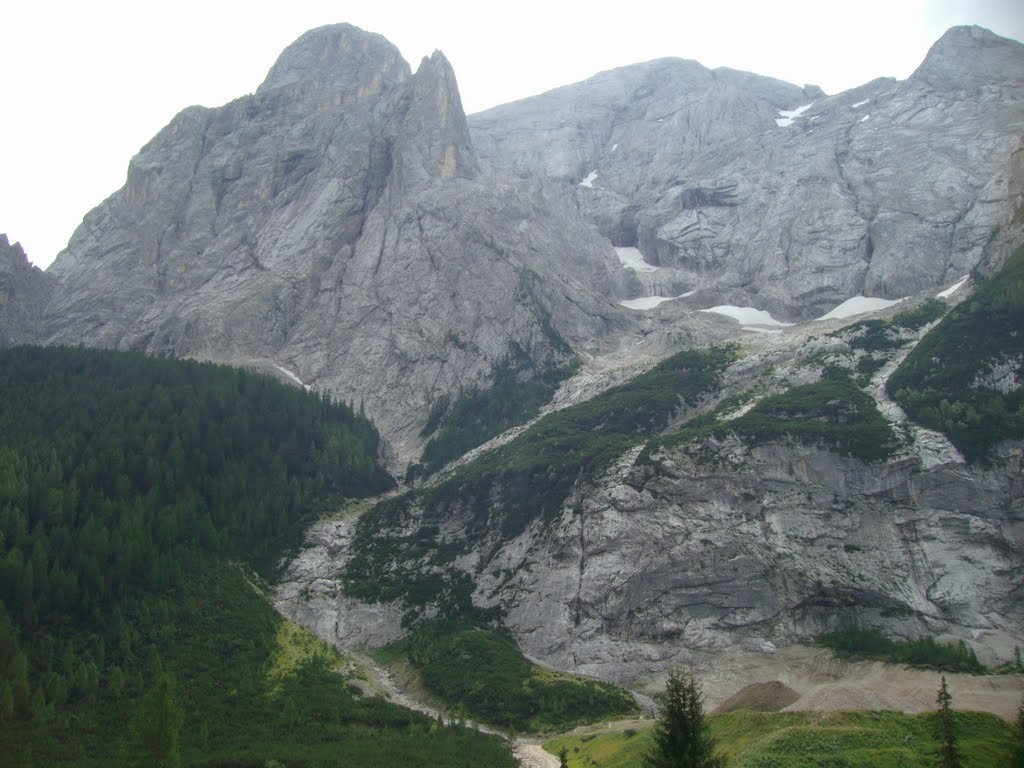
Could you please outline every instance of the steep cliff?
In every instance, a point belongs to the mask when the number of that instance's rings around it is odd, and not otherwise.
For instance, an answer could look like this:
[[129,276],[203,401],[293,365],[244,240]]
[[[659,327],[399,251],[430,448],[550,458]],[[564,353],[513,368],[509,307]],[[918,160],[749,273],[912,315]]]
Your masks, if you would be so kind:
[[481,180],[452,69],[440,52],[423,61],[415,75],[388,41],[345,24],[309,31],[284,52],[256,93],[215,109],[192,107],[183,111],[131,161],[126,185],[87,216],[50,270],[59,283],[41,336],[45,341],[120,347],[261,366],[361,405],[388,439],[395,467],[416,457],[422,444],[419,434],[433,401],[489,380],[493,367],[523,349],[538,369],[564,363],[575,349],[599,343],[602,336],[629,323],[623,311],[612,302],[624,277],[608,243],[591,231],[573,209],[535,189]]
[[[1001,440],[982,460],[967,461],[946,436],[911,422],[885,392],[885,383],[913,349],[963,323],[936,322],[950,306],[932,299],[876,318],[801,325],[777,335],[751,335],[738,347],[680,354],[624,384],[547,416],[508,443],[427,487],[381,503],[360,518],[328,522],[311,532],[310,547],[292,563],[278,593],[281,608],[341,645],[372,645],[399,636],[405,623],[436,611],[498,614],[529,654],[554,665],[630,685],[644,685],[675,665],[741,651],[765,654],[855,621],[896,636],[947,635],[970,642],[986,663],[1008,660],[1024,635],[1024,605],[1021,601],[1024,495],[1021,434]],[[943,293],[956,302],[970,290],[961,283]],[[654,418],[660,401],[670,405],[668,419]]]
[[977,27],[957,27],[937,41],[918,70],[904,83],[884,78],[836,95],[722,68],[710,70],[692,61],[665,59],[601,73],[590,80],[475,115],[469,121],[483,166],[494,174],[544,179],[563,191],[616,246],[637,246],[648,262],[661,266],[659,292],[668,297],[695,290],[691,304],[709,307],[728,294],[731,303],[751,305],[788,319],[810,319],[859,294],[894,299],[952,281],[1006,245],[1001,232],[1021,199],[1021,178],[1010,157],[1020,146],[1024,112],[1024,46]]

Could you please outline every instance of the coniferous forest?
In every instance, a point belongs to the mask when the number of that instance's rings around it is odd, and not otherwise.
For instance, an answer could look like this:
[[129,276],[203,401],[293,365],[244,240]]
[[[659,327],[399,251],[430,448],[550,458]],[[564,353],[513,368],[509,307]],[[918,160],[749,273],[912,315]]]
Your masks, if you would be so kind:
[[887,382],[887,390],[915,422],[945,433],[969,461],[984,460],[1001,440],[1024,438],[1024,391],[1015,382],[1019,381],[1024,357],[1024,336],[1020,331],[1024,324],[1024,248],[1018,247],[999,272],[988,278],[977,276],[979,283],[974,293],[945,317],[908,356]]
[[[372,425],[349,407],[244,370],[124,352],[28,347],[0,351],[0,765],[146,765],[156,758],[146,722],[163,708],[163,722],[178,723],[162,748],[161,764],[261,765],[274,758],[290,765],[343,765],[354,759],[373,765],[421,765],[424,753],[452,754],[451,766],[475,759],[499,765],[508,759],[505,748],[490,737],[437,725],[406,710],[363,696],[330,650],[309,639],[307,652],[281,672],[280,657],[290,654],[283,623],[260,592],[260,578],[300,536],[304,524],[342,499],[378,494],[392,488],[392,480],[377,462],[378,437]],[[381,754],[382,728],[393,747]]]

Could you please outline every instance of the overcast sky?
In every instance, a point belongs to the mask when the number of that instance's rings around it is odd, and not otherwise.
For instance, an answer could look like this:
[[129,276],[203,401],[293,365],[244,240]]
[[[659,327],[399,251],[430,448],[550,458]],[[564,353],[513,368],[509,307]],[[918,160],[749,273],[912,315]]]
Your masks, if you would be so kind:
[[946,28],[959,24],[981,24],[1004,36],[1024,41],[1024,3],[1019,0],[865,0],[843,4],[814,0],[632,0],[616,2],[554,0],[499,3],[419,0],[415,2],[284,0],[265,10],[262,3],[183,0],[158,4],[104,0],[61,2],[14,0],[0,9],[0,93],[4,100],[0,124],[0,230],[21,243],[34,263],[46,267],[65,245],[86,212],[123,185],[129,159],[182,108],[194,104],[216,106],[255,90],[282,49],[307,29],[343,20],[386,36],[414,67],[435,49],[443,50],[455,69],[466,111],[470,113],[589,77],[599,71],[665,56],[694,59],[709,67],[726,66],[838,92],[880,76],[907,77]]

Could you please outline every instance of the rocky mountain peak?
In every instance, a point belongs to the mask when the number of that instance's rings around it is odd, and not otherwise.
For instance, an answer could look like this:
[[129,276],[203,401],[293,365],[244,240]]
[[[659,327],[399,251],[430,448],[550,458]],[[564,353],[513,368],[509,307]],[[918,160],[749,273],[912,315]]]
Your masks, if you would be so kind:
[[15,242],[12,246],[6,233],[0,233],[0,272],[5,273],[11,273],[30,268],[28,259],[20,243]]
[[11,244],[7,235],[0,233],[0,345],[32,342],[40,319],[41,308],[48,302],[54,279],[31,264],[19,242]]
[[257,91],[262,94],[275,89],[290,87],[309,93],[326,91],[361,97],[378,94],[387,87],[406,80],[410,75],[410,69],[398,49],[381,35],[368,32],[346,23],[316,28],[302,35],[282,52]]
[[472,140],[486,172],[543,180],[564,190],[593,225],[617,247],[636,247],[653,270],[644,278],[647,295],[687,297],[691,309],[723,304],[754,306],[788,319],[819,317],[855,295],[897,298],[951,282],[989,257],[1013,209],[1015,175],[1007,160],[1018,146],[1024,103],[1024,46],[977,27],[957,27],[939,39],[915,75],[905,83],[883,78],[838,95],[722,67],[709,70],[692,61],[664,59],[602,73],[584,82],[471,116]]
[[424,182],[438,179],[475,178],[479,173],[478,162],[472,144],[455,74],[451,65],[442,52],[436,51],[429,57],[424,57],[408,86],[408,106],[401,114],[396,151],[398,162],[396,178],[403,185],[411,181]]
[[949,29],[931,48],[921,65],[910,77],[911,82],[927,85],[938,90],[969,90],[988,84],[1019,81],[1024,77],[1024,48],[1017,42],[997,35],[987,29],[977,26],[957,26]]
[[528,190],[482,180],[452,66],[439,51],[423,61],[415,73],[385,39],[343,23],[304,34],[282,54],[258,92],[213,109],[195,107],[184,110],[131,161],[126,185],[87,216],[49,272],[58,288],[37,325],[42,341],[127,348],[248,365],[361,404],[380,430],[396,468],[416,459],[424,441],[420,433],[433,404],[490,381],[498,364],[521,349],[537,370],[566,363],[569,345],[582,344],[622,326],[628,318],[611,300],[622,271],[609,244],[589,228],[573,206],[531,195]]

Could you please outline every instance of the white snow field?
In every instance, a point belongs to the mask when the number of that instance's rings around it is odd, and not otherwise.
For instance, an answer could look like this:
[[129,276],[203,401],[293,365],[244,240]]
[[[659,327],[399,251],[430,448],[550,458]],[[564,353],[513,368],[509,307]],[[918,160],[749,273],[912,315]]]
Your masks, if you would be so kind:
[[635,271],[640,272],[653,272],[658,271],[659,267],[648,263],[644,260],[642,253],[636,247],[616,247],[615,250],[622,265]]
[[620,306],[630,309],[639,310],[647,310],[652,309],[665,302],[673,300],[678,297],[649,296],[626,300],[619,302]]
[[733,318],[743,326],[759,326],[788,327],[794,324],[776,320],[768,312],[751,307],[740,307],[732,305],[721,305],[697,311],[719,314]]
[[794,120],[799,117],[813,105],[813,102],[791,110],[779,110],[779,117],[775,119],[777,127],[787,127],[793,124]]
[[904,299],[889,300],[880,298],[874,298],[858,295],[846,300],[826,314],[815,319],[819,321],[834,319],[843,319],[864,313],[876,311],[890,307],[904,300]]
[[966,283],[969,278],[969,275],[965,275],[956,283],[950,287],[936,294],[936,298],[940,298],[945,299],[950,297],[955,293]]

